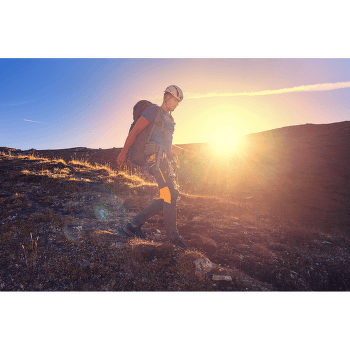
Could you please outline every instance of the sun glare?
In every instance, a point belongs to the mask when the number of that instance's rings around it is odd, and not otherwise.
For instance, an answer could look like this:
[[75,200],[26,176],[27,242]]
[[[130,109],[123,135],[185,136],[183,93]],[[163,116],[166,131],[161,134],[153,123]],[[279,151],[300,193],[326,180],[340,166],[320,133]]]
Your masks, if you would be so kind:
[[212,134],[211,147],[212,151],[214,152],[216,156],[226,157],[233,154],[235,152],[239,152],[239,148],[242,146],[243,138],[237,132],[233,127],[226,125],[225,126],[221,126],[215,130]]

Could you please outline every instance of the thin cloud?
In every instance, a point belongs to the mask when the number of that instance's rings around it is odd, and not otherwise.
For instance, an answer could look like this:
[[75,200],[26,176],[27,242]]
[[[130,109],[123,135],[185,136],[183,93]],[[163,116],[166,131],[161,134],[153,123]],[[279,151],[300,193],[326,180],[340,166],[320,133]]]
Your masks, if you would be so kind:
[[286,88],[274,90],[267,90],[256,92],[227,93],[210,93],[202,95],[198,94],[194,94],[186,97],[192,99],[197,98],[220,97],[246,96],[256,96],[278,94],[294,92],[302,92],[323,91],[332,90],[346,88],[350,87],[350,82],[338,82],[336,83],[325,83],[309,85],[298,86],[291,88]]
[[29,122],[35,123],[48,124],[45,122],[35,121],[31,120],[23,119],[24,121]]

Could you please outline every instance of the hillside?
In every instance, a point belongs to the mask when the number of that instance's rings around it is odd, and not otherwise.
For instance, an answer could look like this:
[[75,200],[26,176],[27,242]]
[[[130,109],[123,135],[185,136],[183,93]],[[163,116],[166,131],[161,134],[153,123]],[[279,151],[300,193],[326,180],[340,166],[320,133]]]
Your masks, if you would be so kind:
[[[248,201],[250,206],[262,213],[273,215],[296,221],[309,228],[319,228],[329,232],[338,231],[350,233],[350,121],[320,125],[311,124],[292,126],[249,135],[245,138],[245,142],[241,149],[224,160],[209,157],[202,171],[202,176],[198,178],[198,172],[192,176],[193,180],[186,189],[196,188],[197,192],[210,194],[218,193],[222,196],[235,200]],[[187,145],[205,155],[209,152],[207,145]]]
[[119,149],[95,150],[83,148],[64,150],[54,150],[22,152],[5,148],[0,149],[0,250],[0,290],[129,290],[210,291],[221,290],[244,291],[301,291],[350,290],[350,238],[348,234],[348,221],[349,186],[345,180],[349,170],[349,121],[324,126],[306,125],[279,129],[248,136],[249,144],[244,151],[224,161],[216,161],[216,169],[226,163],[225,171],[213,171],[211,160],[205,153],[206,145],[186,145],[203,153],[202,160],[191,163],[180,157],[180,177],[182,191],[178,206],[178,227],[187,245],[186,249],[177,248],[166,242],[162,215],[156,216],[144,226],[148,239],[131,239],[121,233],[121,227],[158,193],[157,186],[145,176],[138,177],[128,172],[117,171],[113,164]]
[[[198,151],[202,160],[195,159],[190,161],[180,158],[179,180],[182,188],[186,193],[206,195],[217,195],[230,200],[248,202],[256,210],[264,214],[275,215],[299,222],[310,229],[317,228],[329,231],[344,231],[350,233],[350,161],[350,121],[320,125],[310,124],[293,126],[247,135],[243,146],[229,157],[221,159],[210,153],[209,144],[188,144],[179,146]],[[93,164],[108,164],[113,170],[118,170],[116,162],[120,149],[90,149],[81,147],[61,150],[38,150],[34,153],[49,158],[59,157],[69,162],[72,158],[86,160]],[[140,172],[129,164],[127,171]],[[24,154],[32,154],[34,151],[28,151]]]
[[302,223],[308,227],[320,227],[329,231],[338,230],[350,232],[350,139],[350,122],[343,122],[334,124],[316,125],[311,124],[282,128],[248,136],[250,147],[247,151],[249,155],[248,159],[257,176],[256,183],[259,183],[261,191],[251,191],[261,206],[265,206],[267,211]]

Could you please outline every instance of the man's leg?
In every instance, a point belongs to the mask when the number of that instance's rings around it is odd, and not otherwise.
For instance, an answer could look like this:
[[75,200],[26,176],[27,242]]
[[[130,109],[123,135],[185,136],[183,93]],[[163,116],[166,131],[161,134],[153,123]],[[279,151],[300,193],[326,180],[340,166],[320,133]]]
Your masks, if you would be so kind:
[[131,223],[134,227],[141,226],[151,217],[157,214],[163,210],[163,201],[162,199],[158,199],[153,201],[149,204],[136,216],[134,218],[131,222]]
[[155,165],[150,168],[150,173],[156,178],[160,193],[160,199],[153,201],[138,214],[130,223],[135,227],[139,227],[145,223],[148,219],[163,210],[164,222],[166,232],[169,240],[175,240],[180,238],[177,228],[176,219],[177,213],[176,208],[176,204],[179,193],[179,191],[175,189],[173,181],[169,176],[162,162],[160,167],[157,171]]
[[150,169],[150,171],[155,178],[158,184],[160,193],[160,198],[163,203],[163,211],[164,223],[167,236],[169,240],[172,240],[179,237],[176,224],[176,203],[179,193],[174,187],[173,181],[169,176],[164,166],[164,163],[162,163],[159,169],[155,171],[155,167]]

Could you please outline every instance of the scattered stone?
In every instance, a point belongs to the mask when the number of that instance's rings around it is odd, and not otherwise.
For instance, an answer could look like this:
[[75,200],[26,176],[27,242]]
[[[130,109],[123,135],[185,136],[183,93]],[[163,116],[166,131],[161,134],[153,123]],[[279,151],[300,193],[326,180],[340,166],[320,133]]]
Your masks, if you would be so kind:
[[90,263],[86,260],[81,261],[83,262],[79,262],[79,263],[82,267],[86,267],[90,265]]
[[123,246],[123,243],[121,242],[116,242],[112,244],[111,247],[112,248],[119,248]]
[[195,272],[200,275],[204,275],[206,274],[215,268],[215,265],[207,258],[201,258],[194,261],[195,267]]
[[232,277],[230,276],[217,275],[213,274],[212,276],[212,280],[218,281],[222,280],[223,281],[232,281]]

